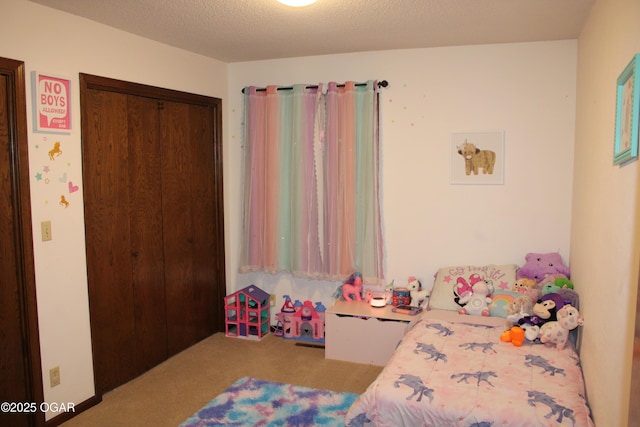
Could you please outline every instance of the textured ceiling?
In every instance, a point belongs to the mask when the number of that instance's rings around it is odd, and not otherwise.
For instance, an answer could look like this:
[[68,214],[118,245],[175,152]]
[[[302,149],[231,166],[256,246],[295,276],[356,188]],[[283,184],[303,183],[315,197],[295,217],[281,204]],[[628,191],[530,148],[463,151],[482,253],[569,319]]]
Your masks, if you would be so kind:
[[125,31],[229,63],[234,62],[379,50],[499,43],[576,39],[595,0],[320,0],[315,4],[301,8],[293,8],[282,5],[275,0],[30,0],[37,3],[90,19]]

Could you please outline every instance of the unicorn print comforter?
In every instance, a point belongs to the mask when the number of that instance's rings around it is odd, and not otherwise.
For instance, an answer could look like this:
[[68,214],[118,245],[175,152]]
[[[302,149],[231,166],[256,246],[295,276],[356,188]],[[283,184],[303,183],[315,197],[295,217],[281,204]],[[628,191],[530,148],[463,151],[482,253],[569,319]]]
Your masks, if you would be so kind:
[[520,347],[500,341],[500,335],[504,328],[504,319],[460,315],[454,312],[433,310],[427,312],[413,323],[392,357],[378,377],[350,408],[345,420],[346,426],[462,426],[466,427],[531,426],[593,426],[586,398],[585,389],[579,358],[573,345],[568,344],[562,351],[542,344],[526,343]]

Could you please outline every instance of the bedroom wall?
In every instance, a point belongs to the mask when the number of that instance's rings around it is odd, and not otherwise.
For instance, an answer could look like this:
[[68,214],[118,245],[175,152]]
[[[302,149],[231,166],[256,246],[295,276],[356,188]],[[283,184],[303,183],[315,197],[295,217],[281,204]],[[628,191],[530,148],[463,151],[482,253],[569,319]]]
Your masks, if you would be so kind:
[[595,4],[579,38],[578,51],[577,107],[573,205],[571,237],[571,263],[573,278],[581,287],[582,312],[587,325],[583,328],[581,355],[585,379],[589,386],[588,396],[597,425],[617,426],[638,425],[638,419],[627,419],[630,403],[631,361],[640,253],[640,196],[638,192],[640,173],[637,161],[620,168],[612,164],[615,121],[616,79],[634,55],[640,52],[640,27],[637,22],[640,11],[640,3],[636,0],[599,0]]
[[[590,400],[599,424],[623,425],[628,373],[625,349],[629,327],[612,334],[611,315],[618,326],[632,323],[630,311],[622,309],[635,291],[639,242],[636,203],[638,172],[636,164],[621,169],[612,167],[605,157],[610,156],[613,131],[613,82],[639,44],[638,30],[631,21],[640,7],[635,0],[598,1],[578,44],[574,41],[407,50],[241,63],[229,65],[163,45],[23,0],[4,0],[0,6],[0,56],[24,60],[28,75],[33,69],[72,78],[72,110],[79,111],[77,73],[84,72],[223,98],[225,110],[225,190],[228,291],[235,290],[254,282],[273,292],[330,303],[336,284],[292,280],[286,276],[237,275],[241,203],[241,123],[243,86],[304,82],[387,79],[391,85],[382,91],[383,206],[387,280],[404,281],[409,274],[428,280],[443,264],[505,262],[521,264],[526,251],[559,251],[567,262],[571,242],[571,267],[583,294],[584,313],[590,326],[584,329],[583,355]],[[40,236],[39,221],[52,220],[54,240],[48,243],[34,242],[45,399],[49,402],[80,402],[94,395],[86,283],[85,245],[81,193],[66,212],[44,203],[49,193],[33,180],[31,184],[34,236]],[[450,136],[453,131],[505,130],[507,160],[504,186],[450,186]],[[70,170],[81,184],[79,120],[74,114],[74,130],[63,139]],[[42,135],[29,131],[32,176],[41,167],[39,149],[47,148]],[[47,386],[48,368],[60,365],[63,384],[52,389]],[[603,282],[614,285],[614,297],[604,302],[599,291]],[[576,67],[577,63],[579,100],[576,124]],[[30,90],[28,86],[28,118],[31,123]]]
[[[236,290],[253,283],[280,297],[286,293],[297,299],[310,299],[330,305],[338,283],[293,280],[287,275],[238,274],[241,204],[242,86],[249,85],[311,83],[352,80],[387,79],[390,86],[381,90],[382,187],[386,280],[404,284],[410,274],[429,284],[438,267],[455,264],[522,263],[526,253],[558,251],[568,262],[569,250],[574,136],[577,41],[565,41],[402,50],[238,63],[229,65],[229,103],[226,125],[229,134],[226,164],[228,171],[226,183],[228,248],[227,259],[228,291]],[[504,185],[451,185],[451,132],[504,130],[506,159]],[[461,158],[454,154],[454,164],[460,167]]]
[[[45,401],[79,403],[93,396],[94,390],[87,291],[82,191],[69,195],[70,206],[65,209],[58,204],[59,195],[55,177],[51,176],[48,184],[35,178],[35,174],[43,171],[43,166],[49,163],[46,154],[54,140],[62,141],[63,155],[55,161],[55,166],[64,161],[69,179],[82,189],[78,73],[82,72],[216,97],[224,98],[227,86],[227,64],[186,52],[23,0],[3,0],[0,6],[0,56],[24,61],[27,80],[33,70],[71,78],[73,129],[69,135],[55,135],[29,132],[29,148],[35,268],[41,352]],[[53,241],[40,242],[40,222],[44,220],[51,220]],[[61,385],[49,388],[48,371],[55,366],[60,366]],[[27,85],[28,120],[31,124],[31,87]]]

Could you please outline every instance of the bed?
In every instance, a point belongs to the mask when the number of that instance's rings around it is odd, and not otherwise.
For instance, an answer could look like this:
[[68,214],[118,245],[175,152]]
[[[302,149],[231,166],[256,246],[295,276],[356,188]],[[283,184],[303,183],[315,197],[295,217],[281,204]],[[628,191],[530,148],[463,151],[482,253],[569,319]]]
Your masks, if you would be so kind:
[[[442,292],[447,298],[440,298],[436,277],[429,309],[421,314],[411,323],[393,355],[377,378],[349,409],[344,423],[348,426],[466,426],[470,427],[525,426],[593,426],[587,401],[579,357],[573,342],[569,342],[562,350],[542,344],[528,342],[519,347],[500,340],[500,335],[505,329],[505,319],[492,309],[491,317],[462,315],[457,313],[452,295]],[[450,291],[452,279],[441,275],[440,279]],[[507,301],[509,291],[503,288],[497,299]],[[512,279],[510,274],[499,277],[495,283],[508,282]],[[495,272],[496,265],[486,271]]]

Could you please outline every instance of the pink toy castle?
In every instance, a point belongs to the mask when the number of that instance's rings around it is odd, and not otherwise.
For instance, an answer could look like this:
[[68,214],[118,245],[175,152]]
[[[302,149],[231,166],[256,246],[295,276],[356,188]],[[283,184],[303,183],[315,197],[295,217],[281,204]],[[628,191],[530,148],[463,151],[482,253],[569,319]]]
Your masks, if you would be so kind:
[[260,340],[269,333],[270,315],[269,294],[254,285],[251,285],[225,297],[225,326],[226,324],[225,336],[232,337]]
[[289,296],[284,295],[285,302],[281,308],[281,312],[276,314],[276,334],[288,339],[303,341],[324,343],[325,338],[324,333],[326,307],[320,302],[316,302],[315,307],[312,302],[307,300],[302,303],[298,300],[293,304]]

